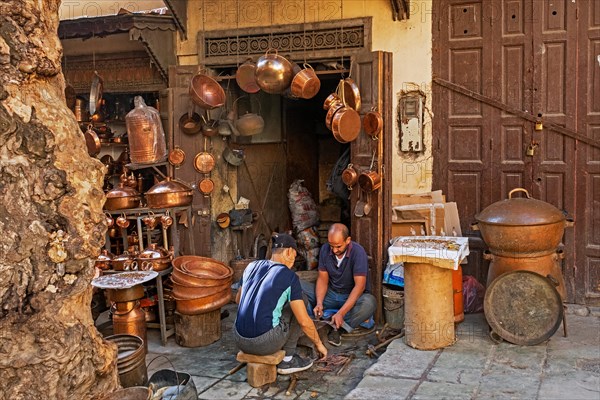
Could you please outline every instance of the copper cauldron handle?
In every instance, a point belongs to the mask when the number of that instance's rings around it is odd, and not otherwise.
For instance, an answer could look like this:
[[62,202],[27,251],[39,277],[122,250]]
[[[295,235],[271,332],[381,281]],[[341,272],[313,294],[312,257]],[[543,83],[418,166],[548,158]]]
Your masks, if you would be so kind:
[[522,188],[515,188],[509,192],[508,197],[510,199],[512,198],[512,194],[516,192],[523,192],[525,193],[527,198],[531,198],[530,194],[529,193],[526,189]]

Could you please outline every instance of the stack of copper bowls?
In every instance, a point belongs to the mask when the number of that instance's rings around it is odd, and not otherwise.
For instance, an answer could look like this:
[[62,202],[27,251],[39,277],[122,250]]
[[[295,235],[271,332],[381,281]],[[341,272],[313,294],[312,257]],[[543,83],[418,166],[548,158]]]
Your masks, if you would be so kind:
[[173,269],[171,277],[173,285],[173,297],[176,302],[176,311],[181,314],[190,315],[202,314],[219,309],[231,300],[231,287],[233,275],[233,270],[228,266],[214,259],[197,256],[179,256],[172,261]]

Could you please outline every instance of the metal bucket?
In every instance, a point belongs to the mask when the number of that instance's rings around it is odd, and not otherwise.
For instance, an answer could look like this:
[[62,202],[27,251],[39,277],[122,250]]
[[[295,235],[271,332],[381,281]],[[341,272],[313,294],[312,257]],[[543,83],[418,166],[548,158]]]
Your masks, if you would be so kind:
[[398,330],[404,328],[404,294],[402,291],[390,289],[386,287],[383,287],[383,303],[385,320],[390,328]]
[[100,400],[150,400],[152,396],[152,391],[146,387],[137,386],[118,390],[107,395]]
[[117,344],[118,349],[117,366],[120,384],[124,387],[145,386],[148,380],[147,369],[145,362],[146,351],[144,347],[144,340],[137,336],[122,334],[117,334],[104,338]]
[[197,390],[195,386],[194,382],[189,374],[166,369],[162,369],[154,373],[149,380],[149,385],[152,383],[157,390],[164,387],[173,386],[184,386],[177,392],[177,400],[197,400],[198,398]]

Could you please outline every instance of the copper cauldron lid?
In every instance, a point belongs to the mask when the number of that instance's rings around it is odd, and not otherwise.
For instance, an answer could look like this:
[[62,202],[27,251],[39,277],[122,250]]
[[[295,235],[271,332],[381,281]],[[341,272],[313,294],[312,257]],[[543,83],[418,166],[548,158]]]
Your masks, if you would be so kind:
[[114,188],[108,192],[107,191],[106,197],[109,198],[115,198],[132,197],[139,196],[139,193],[134,189],[128,186],[125,186],[122,182],[117,186],[119,187]]
[[97,258],[97,261],[101,261],[99,262],[106,261],[112,261],[115,256],[111,253],[107,252],[109,251],[105,249],[103,249],[101,253]]
[[145,194],[154,194],[171,193],[180,192],[191,191],[191,188],[184,184],[178,181],[172,180],[169,176],[165,180],[158,183],[151,187]]
[[[537,199],[531,198],[527,190],[522,188],[518,188],[510,191],[507,199],[493,203],[475,217],[478,222],[497,225],[512,225],[516,226],[543,225],[564,221],[566,220],[565,215],[557,208],[551,204]],[[526,198],[512,198],[513,192],[523,191],[526,195]]]

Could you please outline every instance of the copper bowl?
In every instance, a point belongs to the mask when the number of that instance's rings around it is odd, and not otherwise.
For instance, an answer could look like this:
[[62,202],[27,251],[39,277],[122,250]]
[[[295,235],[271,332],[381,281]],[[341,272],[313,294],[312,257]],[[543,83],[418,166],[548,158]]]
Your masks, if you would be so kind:
[[207,287],[202,287],[185,285],[174,282],[172,292],[174,297],[185,300],[188,300],[210,296],[223,291],[230,287],[232,282],[231,280],[228,280],[219,285]]
[[223,106],[226,100],[226,96],[224,90],[218,82],[209,76],[200,73],[191,78],[189,89],[189,94],[195,104],[204,109],[209,110]]
[[176,311],[185,315],[195,315],[205,313],[216,310],[229,303],[231,296],[231,289],[228,285],[228,287],[219,292],[204,297],[192,299],[184,299],[173,296],[176,302]]

